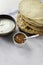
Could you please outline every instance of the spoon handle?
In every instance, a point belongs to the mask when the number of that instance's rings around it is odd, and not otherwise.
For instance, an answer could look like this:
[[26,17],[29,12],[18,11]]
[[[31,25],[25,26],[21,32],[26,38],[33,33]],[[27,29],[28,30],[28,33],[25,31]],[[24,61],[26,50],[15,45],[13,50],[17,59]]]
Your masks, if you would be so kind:
[[39,34],[31,36],[24,38],[27,39],[34,38],[39,36]]

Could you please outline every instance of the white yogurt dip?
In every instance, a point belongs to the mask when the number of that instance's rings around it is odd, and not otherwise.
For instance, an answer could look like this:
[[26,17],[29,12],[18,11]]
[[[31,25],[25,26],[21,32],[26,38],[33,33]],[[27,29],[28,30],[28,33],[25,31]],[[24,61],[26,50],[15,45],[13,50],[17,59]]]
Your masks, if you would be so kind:
[[7,19],[4,19],[0,20],[0,34],[3,34],[8,33],[14,29],[15,27],[15,23],[11,20]]

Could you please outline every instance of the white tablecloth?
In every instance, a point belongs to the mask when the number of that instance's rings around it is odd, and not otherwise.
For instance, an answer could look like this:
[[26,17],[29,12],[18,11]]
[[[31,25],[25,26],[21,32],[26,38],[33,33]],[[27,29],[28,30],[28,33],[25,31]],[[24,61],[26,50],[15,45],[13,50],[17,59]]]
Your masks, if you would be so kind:
[[[9,36],[8,37],[0,37],[0,65],[43,65],[43,37],[41,36],[37,38],[34,38],[34,39],[29,39],[29,40],[27,40],[27,45],[24,47],[23,48],[20,48],[15,46],[12,40],[12,36],[9,37]],[[15,1],[15,6],[14,7],[15,10],[16,10],[16,7],[18,8],[17,6],[18,6],[19,0],[14,0]],[[8,11],[7,11],[8,14]],[[13,1],[13,0],[12,0]]]

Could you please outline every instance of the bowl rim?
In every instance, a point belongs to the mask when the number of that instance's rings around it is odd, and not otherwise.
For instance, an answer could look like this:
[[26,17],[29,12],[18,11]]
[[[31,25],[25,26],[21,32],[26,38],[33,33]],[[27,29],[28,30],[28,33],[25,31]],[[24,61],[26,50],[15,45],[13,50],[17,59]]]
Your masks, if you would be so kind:
[[21,32],[16,32],[13,36],[13,41],[15,45],[20,47],[25,45],[26,43],[26,39],[25,42],[21,44],[17,43],[14,39],[15,35],[20,33],[25,35],[26,38],[27,36],[25,33]]

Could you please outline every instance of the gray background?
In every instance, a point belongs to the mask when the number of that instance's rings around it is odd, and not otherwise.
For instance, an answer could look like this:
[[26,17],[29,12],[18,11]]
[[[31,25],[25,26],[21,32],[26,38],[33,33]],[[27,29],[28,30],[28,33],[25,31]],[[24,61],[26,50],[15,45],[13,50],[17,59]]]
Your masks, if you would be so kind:
[[[43,65],[43,36],[41,36],[37,38],[27,40],[27,45],[25,47],[21,48],[15,46],[12,40],[12,35],[10,36],[4,37],[0,37],[0,65]],[[14,6],[14,10],[12,10],[12,11],[16,11],[15,10],[18,9],[18,4],[20,0],[14,0],[14,3],[15,3]],[[6,10],[1,13],[6,13],[7,15],[10,11],[11,12],[11,10],[10,10],[6,9],[8,10],[4,9]],[[16,17],[14,15],[11,16]],[[0,0],[1,2],[2,0]],[[5,1],[7,2],[7,0]],[[5,4],[7,5],[9,4]],[[6,0],[3,0],[4,1]],[[13,1],[13,0],[12,0],[12,1]]]

